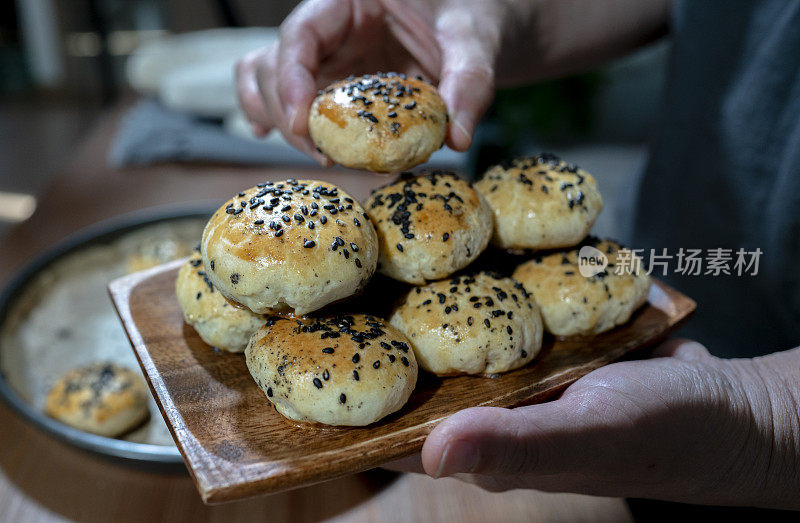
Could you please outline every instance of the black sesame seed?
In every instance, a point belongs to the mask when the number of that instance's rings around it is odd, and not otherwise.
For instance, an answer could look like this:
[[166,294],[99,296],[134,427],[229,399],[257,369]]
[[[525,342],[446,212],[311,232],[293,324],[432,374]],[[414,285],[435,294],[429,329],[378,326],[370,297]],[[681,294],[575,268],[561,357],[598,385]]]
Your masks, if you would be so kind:
[[264,220],[263,219],[259,219],[255,221],[254,224],[258,225],[262,225],[264,224]]
[[284,222],[289,223],[291,220],[289,216],[287,215],[282,215],[282,217],[281,217]]
[[340,403],[345,404],[346,402],[346,395],[343,393],[341,393],[339,399]]
[[352,360],[353,363],[356,364],[360,361],[360,355],[357,353],[353,355]]
[[360,222],[357,218],[354,218],[354,224],[359,227],[360,227],[361,223]]
[[437,296],[439,300],[440,305],[441,304],[445,303],[446,299],[446,295],[442,293],[437,293]]
[[280,237],[283,233],[283,229],[279,229],[281,230],[276,231],[274,235],[276,237]]
[[404,250],[403,247],[399,242],[396,246],[397,250],[401,252],[405,251]]
[[513,330],[511,326],[507,326],[506,330],[509,335],[513,334]]
[[353,377],[355,381],[359,381],[359,375],[357,371],[355,369],[353,372]]
[[380,365],[380,361],[375,361],[373,364],[373,368],[375,369],[379,369]]
[[327,217],[323,215],[321,216],[320,217],[320,221],[323,225],[324,224],[327,222]]
[[355,264],[358,268],[362,268],[362,266],[361,262],[357,257],[355,260]]
[[443,242],[447,242],[449,238],[449,233],[445,232],[442,237]]
[[351,242],[350,245],[351,248],[353,252],[358,252],[358,247],[355,243]]
[[319,378],[314,378],[313,381],[314,386],[319,389],[321,389],[323,385]]
[[271,387],[267,389],[267,396],[269,397],[273,397],[273,392],[271,388]]
[[392,354],[391,353],[388,357],[389,360],[392,364],[396,359],[396,357]]
[[334,349],[331,347],[327,347],[322,349],[322,352],[328,354],[332,354],[334,353]]
[[326,381],[328,381],[330,377],[329,372],[326,368],[323,372],[323,379]]
[[527,352],[524,350],[521,351],[521,356],[522,358],[526,358],[527,356]]
[[403,365],[408,367],[409,365],[409,360],[406,358],[408,357],[403,356],[402,358],[401,356],[401,361],[403,364]]
[[315,246],[315,241],[311,240],[308,240],[304,239],[304,244],[302,245],[306,248],[311,248]]
[[484,323],[487,328],[490,328],[491,326],[490,320],[488,319],[484,319]]
[[310,229],[314,229],[315,225],[316,224],[312,221],[309,221],[308,224],[308,228]]

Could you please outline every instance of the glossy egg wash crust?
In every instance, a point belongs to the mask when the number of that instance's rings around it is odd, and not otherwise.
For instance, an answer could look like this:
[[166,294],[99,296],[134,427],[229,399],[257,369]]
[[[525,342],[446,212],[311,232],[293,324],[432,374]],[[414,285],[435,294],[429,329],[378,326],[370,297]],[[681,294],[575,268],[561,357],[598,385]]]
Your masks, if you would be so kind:
[[[533,295],[541,308],[545,329],[552,334],[560,336],[589,335],[603,332],[627,322],[635,310],[647,301],[651,280],[644,270],[642,261],[637,256],[638,263],[628,258],[625,270],[617,270],[622,247],[617,242],[590,237],[574,248],[541,256],[537,256],[517,268],[512,276],[524,284]],[[589,277],[580,274],[579,257],[580,248],[590,246],[601,252],[608,261],[608,265],[596,274]],[[634,256],[629,250],[627,255]]]
[[500,248],[517,249],[547,249],[567,247],[577,244],[586,237],[603,207],[603,203],[594,178],[590,174],[573,164],[567,163],[554,154],[545,153],[530,157],[518,157],[490,168],[475,185],[491,206],[495,217],[492,243]]
[[435,87],[420,77],[410,78],[403,74],[388,73],[351,77],[333,84],[321,91],[313,103],[309,115],[309,129],[311,137],[319,150],[343,166],[377,172],[395,172],[409,169],[428,160],[431,154],[444,144],[449,119],[446,107]]
[[227,298],[257,313],[267,313],[274,309],[292,309],[298,314],[305,314],[360,292],[374,273],[378,257],[377,237],[369,217],[359,203],[348,194],[332,184],[318,181],[289,179],[281,182],[266,182],[241,192],[222,205],[212,216],[204,230],[201,245],[202,258],[206,275],[213,286]]
[[491,237],[493,219],[491,209],[483,197],[466,181],[450,171],[434,171],[420,174],[402,173],[396,181],[374,191],[364,204],[377,231],[380,245],[379,271],[394,279],[416,284],[447,277],[470,264],[487,246]]
[[278,412],[290,419],[306,423],[348,426],[363,426],[374,422],[402,408],[416,385],[418,369],[414,353],[404,335],[383,320],[369,315],[357,314],[318,318],[295,318],[278,315],[269,317],[264,326],[255,333],[245,351],[247,366],[255,381]]
[[390,317],[390,322],[409,338],[421,367],[440,376],[448,376],[461,374],[492,375],[518,368],[530,362],[541,350],[543,329],[539,308],[522,284],[510,278],[483,271],[473,276],[461,276],[432,283],[412,290],[396,308]]

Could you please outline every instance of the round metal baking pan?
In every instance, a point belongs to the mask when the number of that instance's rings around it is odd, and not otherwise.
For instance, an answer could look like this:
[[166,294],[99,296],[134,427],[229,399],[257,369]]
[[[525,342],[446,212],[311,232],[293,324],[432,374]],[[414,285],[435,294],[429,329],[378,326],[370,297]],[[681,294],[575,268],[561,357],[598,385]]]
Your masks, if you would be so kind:
[[[151,208],[122,215],[89,226],[74,233],[40,255],[10,279],[0,293],[0,325],[4,324],[16,301],[32,278],[62,257],[91,246],[110,243],[126,234],[147,226],[170,221],[191,218],[207,219],[216,207],[213,203],[197,204],[176,209],[172,206]],[[183,469],[183,461],[177,447],[134,442],[100,436],[81,431],[52,419],[33,407],[14,390],[7,380],[0,365],[0,396],[23,417],[44,431],[76,447],[104,456],[133,464],[153,466],[168,469]],[[0,359],[4,351],[0,350]]]

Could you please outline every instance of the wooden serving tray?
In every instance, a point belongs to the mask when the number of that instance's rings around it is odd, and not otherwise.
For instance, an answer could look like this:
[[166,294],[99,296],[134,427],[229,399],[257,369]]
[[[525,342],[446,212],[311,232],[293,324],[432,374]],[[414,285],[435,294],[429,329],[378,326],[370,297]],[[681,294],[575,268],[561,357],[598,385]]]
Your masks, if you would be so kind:
[[696,307],[694,301],[662,283],[655,280],[648,303],[625,326],[588,339],[557,340],[546,336],[542,352],[530,365],[493,379],[477,377],[436,378],[421,372],[416,389],[404,409],[370,426],[361,428],[310,428],[293,425],[276,412],[250,376],[243,355],[216,351],[204,343],[190,326],[185,324],[175,296],[174,283],[182,260],[114,280],[108,288],[159,407],[205,503],[218,503],[295,488],[366,470],[420,451],[426,436],[437,423],[456,411],[473,406],[508,407],[539,402],[553,396],[580,377],[636,349],[647,347],[662,339],[689,317]]

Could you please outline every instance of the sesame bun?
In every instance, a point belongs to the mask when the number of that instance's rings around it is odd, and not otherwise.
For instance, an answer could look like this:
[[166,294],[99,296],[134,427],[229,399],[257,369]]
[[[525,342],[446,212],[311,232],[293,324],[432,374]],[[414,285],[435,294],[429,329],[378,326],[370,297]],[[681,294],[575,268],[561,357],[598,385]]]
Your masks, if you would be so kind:
[[451,172],[435,171],[421,175],[403,173],[398,180],[373,192],[365,204],[377,231],[380,244],[379,270],[384,274],[398,280],[416,284],[447,277],[475,260],[488,244],[492,233],[492,212],[486,201],[469,183]]
[[147,388],[140,374],[112,363],[99,362],[71,370],[57,380],[48,394],[45,405],[45,411],[48,416],[80,430],[108,437],[116,437],[129,431],[144,422],[149,416]]
[[515,249],[547,249],[573,246],[585,238],[604,205],[593,176],[572,164],[568,164],[551,154],[541,154],[533,157],[522,157],[490,168],[474,186],[486,198],[494,213],[494,232],[492,243],[500,248]]
[[267,182],[239,193],[216,211],[206,226],[202,236],[201,249],[206,274],[214,287],[226,297],[258,313],[289,308],[301,315],[358,293],[373,274],[377,263],[378,249],[376,233],[361,205],[345,192],[331,184],[318,181],[289,180],[282,182]]
[[211,346],[231,352],[242,352],[247,344],[251,335],[265,322],[264,315],[257,314],[242,306],[233,304],[215,290],[208,277],[199,252],[195,252],[181,268],[176,281],[176,294],[186,323],[193,327],[202,339]]
[[474,276],[463,276],[437,282],[413,289],[391,315],[389,322],[410,338],[418,363],[422,368],[441,376],[462,374],[491,375],[515,369],[528,363],[538,354],[542,345],[542,321],[538,307],[522,285],[514,280],[487,273],[480,273]]
[[447,129],[448,116],[446,106],[434,87],[420,78],[408,78],[404,75],[379,73],[340,81],[323,90],[312,104],[308,121],[311,138],[319,149],[337,163],[347,167],[378,172],[395,172],[411,168],[428,160],[429,156],[443,145]]
[[[595,334],[606,331],[629,320],[633,312],[646,302],[649,292],[650,278],[642,269],[635,270],[632,263],[626,263],[627,269],[621,275],[616,273],[619,256],[620,245],[612,241],[589,238],[583,245],[573,249],[538,257],[520,265],[512,276],[521,282],[534,296],[541,309],[545,328],[550,333],[560,336]],[[582,246],[593,247],[608,258],[608,267],[591,277],[582,276],[578,262],[578,254]]]
[[356,315],[309,319],[297,319],[279,316],[270,317],[264,326],[253,335],[245,351],[247,366],[257,384],[282,415],[295,421],[346,426],[363,426],[374,422],[400,409],[406,402],[415,386],[418,372],[416,360],[405,336],[383,320],[367,315]]

